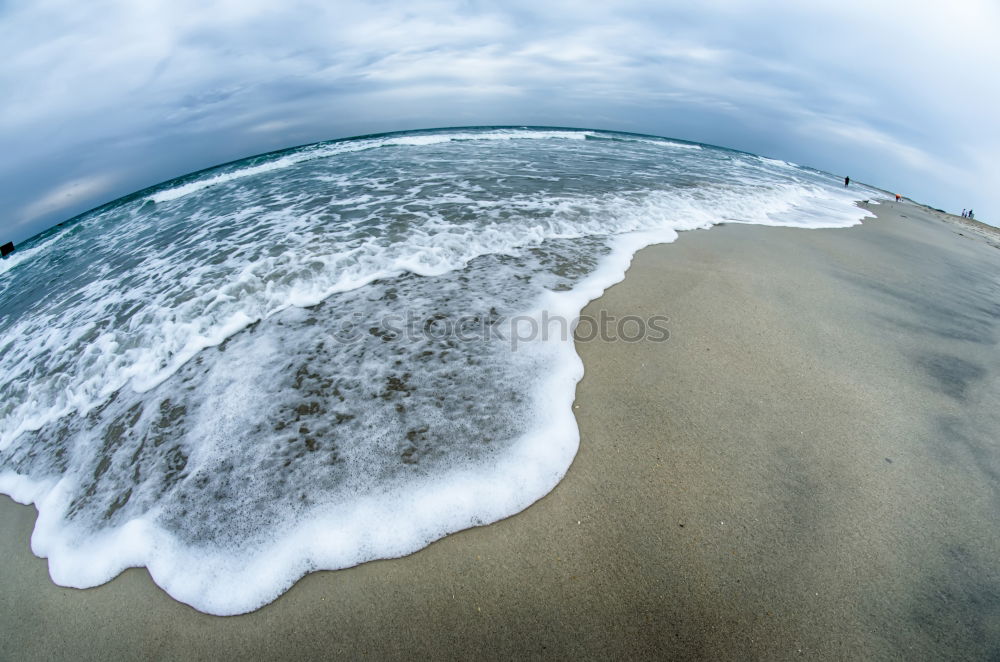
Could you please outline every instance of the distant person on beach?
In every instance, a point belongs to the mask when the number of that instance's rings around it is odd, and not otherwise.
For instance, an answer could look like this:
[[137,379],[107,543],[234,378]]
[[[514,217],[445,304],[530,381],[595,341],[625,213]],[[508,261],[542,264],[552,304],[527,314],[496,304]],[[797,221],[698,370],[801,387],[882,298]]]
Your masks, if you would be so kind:
[[966,217],[966,211],[964,208],[962,211],[962,217]]
[[850,182],[850,178],[849,177],[845,177],[844,184],[846,188],[848,186]]
[[967,218],[972,219],[974,218],[973,210],[971,209],[969,209],[967,216]]
[[901,198],[900,194],[895,194],[896,201],[898,202],[902,199]]

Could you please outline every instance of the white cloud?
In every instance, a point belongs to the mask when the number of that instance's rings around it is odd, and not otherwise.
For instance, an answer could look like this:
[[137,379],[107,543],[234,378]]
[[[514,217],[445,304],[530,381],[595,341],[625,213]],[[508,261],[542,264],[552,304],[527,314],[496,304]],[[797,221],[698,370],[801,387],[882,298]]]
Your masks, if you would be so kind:
[[253,125],[245,130],[249,133],[267,133],[283,131],[297,126],[296,122],[284,120],[275,120]]
[[911,168],[922,170],[929,173],[939,171],[941,167],[940,159],[935,158],[925,151],[897,139],[884,132],[858,122],[848,122],[843,120],[824,118],[802,125],[799,130],[817,137],[831,139],[841,144],[849,145],[853,148],[881,154]]
[[109,190],[114,183],[114,179],[108,176],[103,175],[86,177],[66,182],[49,191],[21,208],[19,224],[26,224],[42,216],[66,209],[96,196]]

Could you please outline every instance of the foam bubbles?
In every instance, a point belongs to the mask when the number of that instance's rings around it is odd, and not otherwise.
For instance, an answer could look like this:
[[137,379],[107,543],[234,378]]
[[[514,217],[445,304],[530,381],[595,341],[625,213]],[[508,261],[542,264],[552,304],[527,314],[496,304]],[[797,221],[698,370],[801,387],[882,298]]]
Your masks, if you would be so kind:
[[[147,198],[154,202],[167,202],[213,186],[239,179],[286,168],[305,161],[330,157],[353,152],[395,146],[419,146],[436,145],[453,141],[486,140],[540,140],[553,139],[582,140],[593,133],[581,131],[506,130],[460,132],[395,136],[337,142],[303,148],[292,153],[276,157],[264,156],[259,164],[235,168],[212,176],[198,177],[191,181],[155,192]],[[698,147],[664,142],[679,147]]]

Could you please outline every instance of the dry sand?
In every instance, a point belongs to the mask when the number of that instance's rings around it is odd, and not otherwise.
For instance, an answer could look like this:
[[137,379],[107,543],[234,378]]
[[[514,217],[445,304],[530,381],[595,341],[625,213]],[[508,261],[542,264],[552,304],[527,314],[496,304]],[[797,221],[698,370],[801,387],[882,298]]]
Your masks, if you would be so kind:
[[488,526],[455,534],[409,557],[308,576],[273,604],[246,616],[222,618],[203,615],[167,597],[140,568],[86,592],[54,586],[27,546],[35,510],[1,498],[0,659],[369,657],[434,659],[507,658],[903,659],[996,658],[1000,653],[1000,416],[1000,358],[996,351],[1000,313],[1000,243],[994,233],[911,204],[875,206],[880,218],[848,230],[801,230],[731,225],[682,235],[675,244],[648,248],[638,254],[626,279],[588,307],[587,315],[669,315],[671,338],[664,343],[579,342],[587,373],[576,394],[582,447],[566,478],[552,493],[516,517]]

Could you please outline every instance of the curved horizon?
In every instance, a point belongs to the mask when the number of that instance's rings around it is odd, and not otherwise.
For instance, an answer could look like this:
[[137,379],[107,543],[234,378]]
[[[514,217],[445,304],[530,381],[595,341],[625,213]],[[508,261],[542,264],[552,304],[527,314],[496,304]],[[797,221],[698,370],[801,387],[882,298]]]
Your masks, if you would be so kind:
[[[774,158],[768,156],[725,146],[654,134],[587,127],[512,124],[508,125],[470,125],[431,127],[399,130],[328,139],[299,144],[250,155],[180,174],[105,201],[73,216],[58,222],[20,241],[19,244],[29,243],[59,227],[69,224],[95,212],[151,194],[172,184],[190,180],[219,169],[253,160],[279,156],[302,149],[319,145],[346,143],[352,141],[418,133],[424,133],[457,130],[517,129],[587,132],[587,131],[652,138],[686,144],[702,146],[764,158]],[[804,164],[789,162],[794,165],[833,176],[839,175]]]

